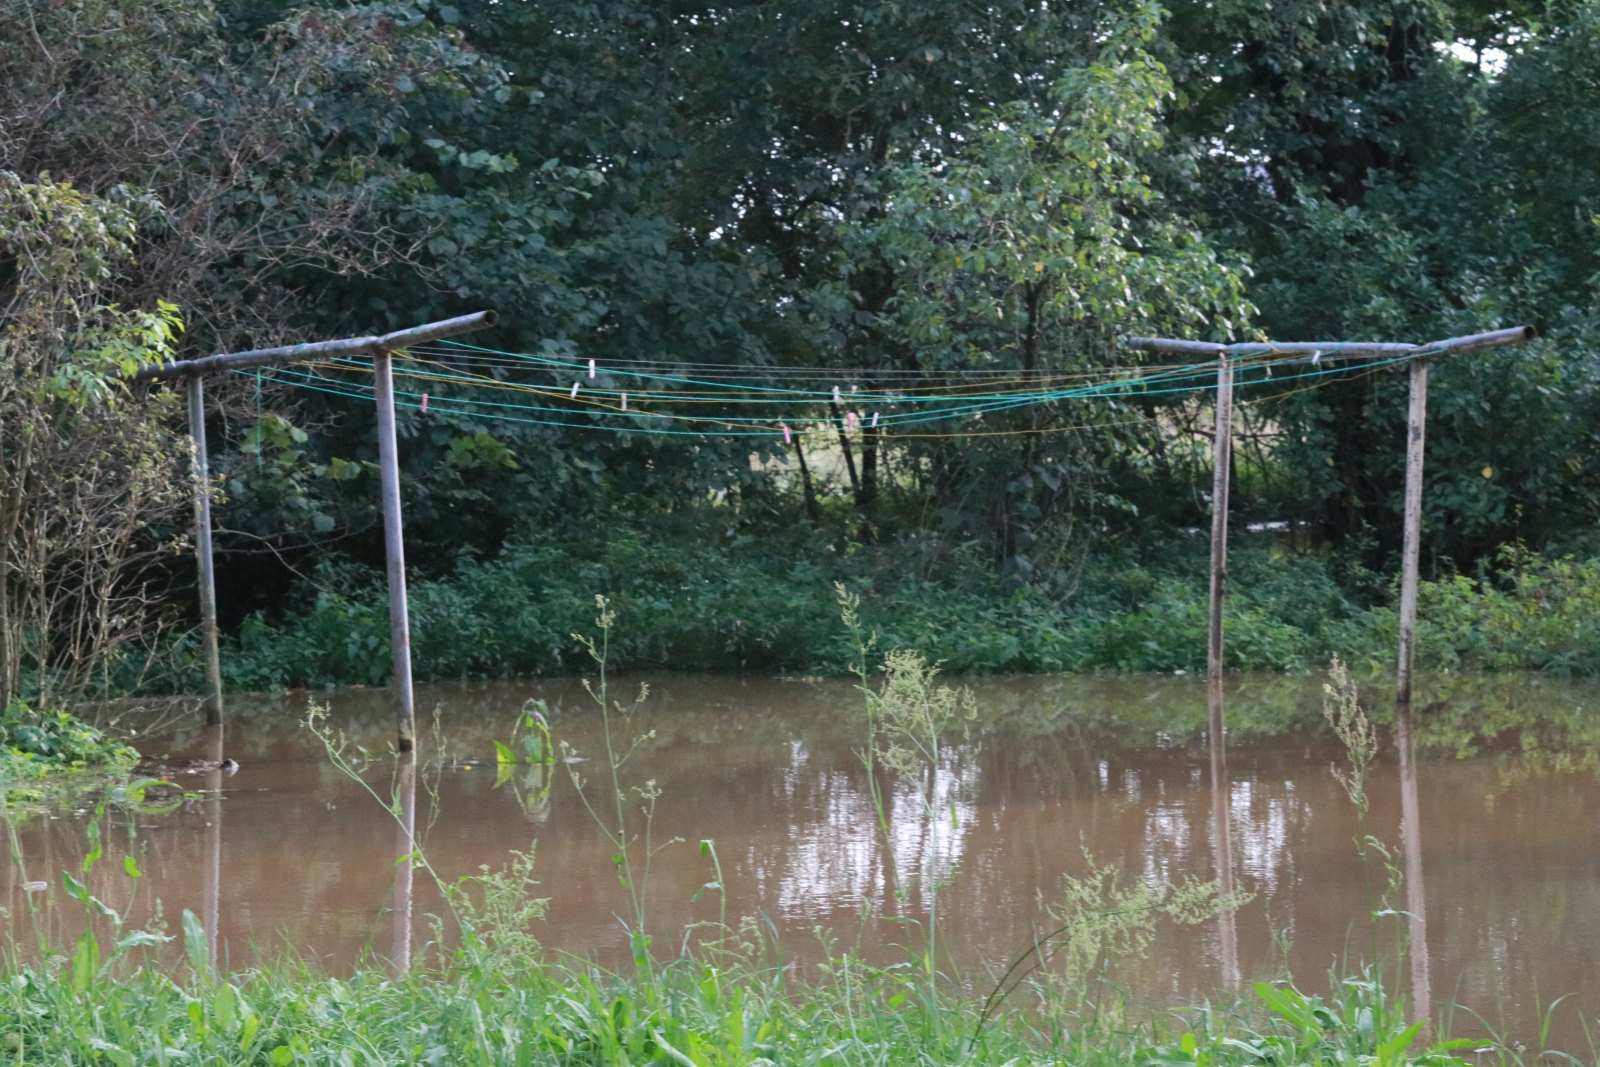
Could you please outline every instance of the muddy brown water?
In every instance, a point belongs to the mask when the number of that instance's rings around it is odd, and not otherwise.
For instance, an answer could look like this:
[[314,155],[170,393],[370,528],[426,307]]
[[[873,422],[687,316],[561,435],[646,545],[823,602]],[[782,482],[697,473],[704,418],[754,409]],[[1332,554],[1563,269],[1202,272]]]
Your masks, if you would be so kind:
[[[1482,1035],[1488,1027],[1537,1047],[1540,1013],[1557,999],[1549,1044],[1589,1056],[1585,1027],[1600,1035],[1600,769],[1600,686],[1527,678],[1424,678],[1409,749],[1385,713],[1387,681],[1373,678],[1368,698],[1381,725],[1364,818],[1331,772],[1346,756],[1321,720],[1321,679],[1243,676],[1228,681],[1226,746],[1210,745],[1205,684],[1189,677],[971,679],[982,716],[970,739],[954,738],[916,781],[882,777],[892,849],[878,832],[862,750],[861,699],[848,683],[672,675],[612,680],[614,698],[651,690],[639,711],[616,722],[620,737],[641,738],[621,773],[630,786],[655,783],[646,923],[659,953],[701,940],[720,918],[755,917],[772,951],[801,966],[851,947],[890,963],[922,943],[931,881],[936,880],[941,963],[979,993],[1049,923],[1048,906],[1091,857],[1133,879],[1228,878],[1251,899],[1233,915],[1189,927],[1162,926],[1145,958],[1119,961],[1109,975],[1135,1005],[1184,1005],[1288,974],[1309,991],[1376,961],[1388,985],[1454,1033]],[[113,806],[103,820],[106,856],[85,879],[131,925],[161,924],[175,934],[185,908],[206,922],[218,962],[237,968],[289,950],[340,971],[361,960],[425,959],[441,904],[426,874],[396,860],[410,850],[404,829],[366,787],[340,771],[302,723],[310,696],[232,697],[223,752],[241,765],[232,775],[192,765],[219,753],[192,713],[139,745],[193,795],[140,811]],[[397,768],[387,694],[369,689],[317,694],[367,785],[414,816],[415,841],[446,880],[504,865],[512,850],[532,850],[547,917],[534,928],[545,949],[625,965],[631,912],[604,840],[569,774],[577,771],[600,810],[610,810],[598,711],[576,679],[420,689],[423,738],[412,774]],[[63,892],[61,872],[82,870],[89,814],[71,811],[16,822],[17,852],[0,860],[0,908],[13,946],[71,945],[82,911]],[[547,702],[554,737],[586,760],[546,769],[523,765],[498,785],[494,740],[510,741],[521,706],[534,697]],[[134,855],[142,877],[129,878],[122,855]],[[634,796],[628,818],[644,833]]]

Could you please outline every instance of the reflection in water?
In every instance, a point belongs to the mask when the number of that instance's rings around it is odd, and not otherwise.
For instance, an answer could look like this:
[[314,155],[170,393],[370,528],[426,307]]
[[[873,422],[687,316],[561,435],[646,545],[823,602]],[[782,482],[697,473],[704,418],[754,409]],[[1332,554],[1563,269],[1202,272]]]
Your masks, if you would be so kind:
[[[695,843],[714,839],[731,920],[757,916],[801,967],[823,955],[812,934],[820,926],[882,963],[902,962],[919,946],[925,903],[910,900],[900,921],[863,921],[862,905],[893,916],[893,884],[941,876],[940,962],[980,985],[1031,944],[1067,876],[1085,874],[1084,852],[1131,875],[1215,878],[1254,899],[1237,914],[1207,925],[1164,930],[1149,960],[1125,960],[1113,978],[1143,1003],[1188,1003],[1289,970],[1315,993],[1331,966],[1349,974],[1367,963],[1350,933],[1369,924],[1372,878],[1353,854],[1358,819],[1327,767],[1342,755],[1321,724],[1319,679],[1229,677],[1226,714],[1188,677],[975,680],[983,720],[980,738],[950,746],[930,776],[918,780],[948,817],[930,822],[915,788],[885,783],[898,869],[878,836],[860,749],[859,697],[845,684],[664,676],[627,730],[648,737],[628,760],[633,782],[658,781],[654,840],[682,839],[653,853],[648,910],[657,946],[675,946],[721,911],[717,893],[696,893],[716,876]],[[381,796],[393,785],[410,834],[360,786],[331,769],[319,744],[296,728],[308,697],[232,701],[228,746],[244,765],[234,777],[176,777],[201,795],[170,814],[113,811],[94,891],[142,925],[189,909],[204,917],[226,968],[289,947],[339,969],[377,950],[400,968],[413,956],[416,921],[443,908],[433,881],[396,862],[416,840],[447,883],[535,844],[541,896],[550,897],[541,939],[552,954],[568,951],[625,967],[631,957],[621,917],[629,914],[603,842],[562,769],[520,767],[500,781],[493,749],[529,696],[547,700],[554,734],[588,756],[600,750],[598,724],[579,682],[419,689],[420,707],[441,706],[444,741],[409,768],[388,758],[393,714],[381,690],[317,696],[368,759],[364,771]],[[1600,742],[1600,686],[1454,677],[1419,681],[1418,698],[1444,702],[1406,725],[1398,774],[1371,777],[1369,823],[1404,822],[1416,1009],[1426,1004],[1429,983],[1514,1033],[1538,1033],[1538,998],[1577,993],[1571,1004],[1600,1002],[1600,850],[1585,847],[1600,798],[1594,755]],[[0,856],[0,899],[14,944],[72,945],[82,915],[61,894],[60,872],[80,870],[87,847],[83,818],[33,819],[16,826],[23,863]],[[217,759],[208,737],[185,721],[182,735],[144,745],[180,768],[190,759]],[[1434,908],[1423,908],[1419,811],[1452,815],[1429,823],[1427,882]],[[1587,1050],[1575,1014],[1565,1004],[1555,1016],[1556,1038]],[[134,894],[116,853],[133,834],[143,876]],[[181,967],[181,943],[159,961]]]
[[213,969],[217,966],[222,927],[220,917],[222,894],[222,834],[223,802],[222,798],[224,730],[221,724],[205,727],[205,757],[208,768],[205,773],[206,855],[204,909],[204,924],[207,935],[208,959]]
[[1403,704],[1396,708],[1395,737],[1398,753],[1403,861],[1408,917],[1408,947],[1412,984],[1412,1017],[1426,1022],[1432,1020],[1432,1003],[1425,895],[1421,854],[1421,831],[1417,773],[1413,748],[1413,711],[1409,705]]
[[[1213,824],[1213,848],[1219,895],[1225,900],[1232,900],[1235,891],[1232,833],[1231,803],[1226,754],[1225,699],[1221,678],[1208,681],[1208,744]],[[1238,953],[1237,914],[1233,907],[1224,907],[1218,917],[1219,951],[1223,984],[1228,990],[1236,989],[1240,982]]]
[[393,899],[393,944],[390,964],[392,973],[397,977],[408,972],[411,964],[413,913],[413,888],[415,872],[416,756],[412,751],[396,755],[396,789],[399,817],[396,822]]

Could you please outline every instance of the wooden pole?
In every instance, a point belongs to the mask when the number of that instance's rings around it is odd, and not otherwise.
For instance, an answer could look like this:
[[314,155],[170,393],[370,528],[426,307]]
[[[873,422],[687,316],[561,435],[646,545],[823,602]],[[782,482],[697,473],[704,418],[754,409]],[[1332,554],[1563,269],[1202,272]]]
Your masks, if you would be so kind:
[[[1356,359],[1387,359],[1416,354],[1459,354],[1532,341],[1538,336],[1536,330],[1529,325],[1469,335],[1464,335],[1422,344],[1395,342],[1335,341],[1279,342],[1273,341],[1236,343],[1221,347],[1221,351],[1234,356],[1313,355],[1329,360]],[[1132,348],[1178,355],[1212,356],[1220,347],[1211,343],[1179,339],[1128,337],[1123,342]]]
[[491,327],[498,321],[494,311],[484,311],[396,331],[383,335],[315,342],[234,353],[216,354],[192,360],[179,361],[143,368],[134,375],[134,380],[164,379],[194,373],[243,369],[265,365],[374,355],[379,350],[393,351]]
[[1428,363],[1427,359],[1417,359],[1411,364],[1406,449],[1406,473],[1404,505],[1399,633],[1396,692],[1398,708],[1407,709],[1411,706],[1419,570],[1422,487],[1426,410]]
[[1227,352],[1219,352],[1214,443],[1214,466],[1210,574],[1210,613],[1207,658],[1207,677],[1214,683],[1220,681],[1223,669],[1223,606],[1226,588],[1226,575],[1233,392],[1233,367]]
[[[1228,352],[1219,350],[1213,458],[1214,470],[1213,482],[1208,644],[1207,657],[1208,722],[1219,891],[1230,896],[1233,888],[1230,824],[1226,791],[1225,714],[1223,683],[1223,610],[1226,588],[1226,568],[1232,444],[1233,368]],[[1223,979],[1230,989],[1238,985],[1237,930],[1231,908],[1224,910],[1219,918]]]
[[203,705],[205,724],[215,727],[221,727],[223,694],[221,679],[212,538],[211,493],[204,407],[203,377],[197,372],[187,375],[186,382],[189,424],[194,448],[193,483],[195,538],[203,650],[205,659],[206,689]]
[[389,599],[393,680],[398,733],[397,746],[401,754],[414,750],[414,705],[398,459],[393,388],[392,354],[381,347],[373,355],[383,519]]

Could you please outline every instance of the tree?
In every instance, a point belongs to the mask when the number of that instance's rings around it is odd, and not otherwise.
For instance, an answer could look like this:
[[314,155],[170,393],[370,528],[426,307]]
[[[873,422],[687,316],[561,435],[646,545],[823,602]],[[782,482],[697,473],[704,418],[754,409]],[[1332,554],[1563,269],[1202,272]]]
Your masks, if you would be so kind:
[[[1162,146],[1158,108],[1172,87],[1146,48],[1157,27],[1154,9],[1133,9],[1110,15],[1091,55],[1057,74],[1047,91],[976,116],[945,144],[926,146],[886,172],[887,202],[880,221],[841,225],[841,275],[850,282],[859,268],[893,271],[897,285],[877,313],[877,329],[909,367],[950,372],[1007,370],[1040,389],[1074,375],[1086,382],[1134,359],[1119,340],[1128,333],[1227,333],[1244,322],[1240,280],[1151,186],[1146,170]],[[1167,398],[1111,398],[1031,404],[1019,412],[991,411],[969,440],[952,424],[948,440],[908,442],[913,465],[928,470],[937,508],[965,516],[969,534],[989,528],[1001,557],[1026,571],[1051,538],[1128,490],[1129,456],[1157,453],[1169,431],[1147,417],[1171,404]]]
[[[1528,322],[1561,342],[1450,359],[1431,379],[1425,560],[1438,567],[1472,567],[1508,540],[1577,547],[1600,509],[1595,443],[1596,385],[1593,217],[1600,208],[1594,179],[1595,4],[1583,1],[1551,7],[1458,1],[1444,4],[1177,4],[1161,47],[1179,88],[1168,122],[1188,164],[1160,172],[1160,183],[1220,244],[1248,257],[1255,273],[1249,288],[1264,335],[1286,339],[1356,338],[1420,341]],[[1264,417],[1276,430],[1274,457],[1297,477],[1281,481],[1282,517],[1307,518],[1334,544],[1355,548],[1371,567],[1387,570],[1399,545],[1405,387],[1393,372],[1353,377],[1269,399]]]
[[146,580],[186,499],[183,478],[184,441],[169,430],[167,398],[133,398],[122,379],[146,364],[170,358],[180,323],[171,304],[139,312],[103,302],[119,268],[128,261],[136,230],[133,210],[52,181],[25,182],[12,172],[0,170],[0,708],[23,696],[54,706],[80,698],[105,679],[121,652],[154,639],[166,613],[146,593]]

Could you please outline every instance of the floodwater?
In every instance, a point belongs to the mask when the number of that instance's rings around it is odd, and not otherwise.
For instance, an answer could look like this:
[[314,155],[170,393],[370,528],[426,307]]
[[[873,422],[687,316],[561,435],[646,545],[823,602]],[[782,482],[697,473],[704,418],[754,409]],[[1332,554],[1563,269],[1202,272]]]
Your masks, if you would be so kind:
[[[1133,880],[1217,879],[1250,897],[1236,912],[1191,926],[1161,925],[1145,958],[1117,961],[1107,975],[1137,1006],[1187,1005],[1289,974],[1307,991],[1325,991],[1329,970],[1348,975],[1375,964],[1388,987],[1453,1034],[1499,1033],[1537,1048],[1540,1013],[1558,998],[1548,1043],[1585,1055],[1600,1013],[1600,684],[1454,676],[1421,679],[1411,724],[1391,722],[1388,681],[1374,677],[1364,698],[1381,724],[1362,815],[1332,771],[1350,762],[1322,719],[1321,679],[1243,676],[1227,682],[1225,746],[1212,744],[1205,682],[1187,677],[1062,677],[971,680],[980,714],[969,738],[954,734],[912,779],[878,771],[888,833],[880,833],[865,768],[862,699],[849,683],[672,675],[648,679],[650,695],[632,714],[612,716],[615,737],[630,752],[620,771],[646,928],[660,954],[712,937],[717,922],[754,918],[771,955],[802,965],[849,948],[890,963],[924,944],[931,886],[936,886],[940,964],[979,993],[1045,929],[1068,877],[1085,875],[1091,858]],[[90,815],[81,811],[17,822],[12,856],[0,859],[0,904],[13,946],[70,945],[83,911],[64,894],[62,872],[76,874],[131,927],[156,923],[177,934],[186,908],[204,921],[218,962],[236,968],[288,950],[339,970],[364,957],[395,966],[428,956],[442,907],[428,873],[403,860],[415,844],[445,881],[504,866],[513,850],[531,850],[548,914],[533,929],[546,950],[626,964],[633,911],[597,818],[615,821],[600,714],[579,680],[421,688],[418,759],[396,760],[387,694],[370,690],[318,694],[360,780],[340,770],[303,722],[310,697],[232,697],[222,746],[192,715],[141,743],[192,796],[110,808],[102,820],[105,857],[83,876]],[[512,743],[524,701],[545,700],[552,732],[574,761],[498,774],[494,741]],[[631,704],[642,679],[612,680],[611,695]],[[191,764],[225,754],[241,766],[232,774]],[[141,877],[129,877],[122,856],[134,855]]]

